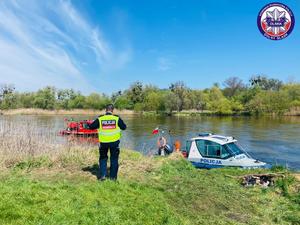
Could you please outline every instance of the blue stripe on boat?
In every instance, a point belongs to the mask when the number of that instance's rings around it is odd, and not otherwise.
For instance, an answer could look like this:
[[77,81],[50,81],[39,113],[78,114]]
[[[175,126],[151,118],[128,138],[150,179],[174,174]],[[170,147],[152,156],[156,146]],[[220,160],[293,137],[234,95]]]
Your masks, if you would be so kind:
[[225,166],[221,165],[208,164],[197,162],[196,162],[190,162],[197,168],[205,168],[209,169],[214,168],[221,168]]

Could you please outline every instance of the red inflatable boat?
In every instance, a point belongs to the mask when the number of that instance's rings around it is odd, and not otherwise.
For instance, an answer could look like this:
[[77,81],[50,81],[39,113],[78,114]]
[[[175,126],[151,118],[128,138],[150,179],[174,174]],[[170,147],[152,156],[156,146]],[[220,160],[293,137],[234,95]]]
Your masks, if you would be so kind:
[[97,129],[92,130],[88,129],[88,125],[92,123],[94,121],[90,120],[85,120],[81,121],[67,121],[67,128],[59,132],[60,135],[70,135],[87,136],[98,136],[98,132]]

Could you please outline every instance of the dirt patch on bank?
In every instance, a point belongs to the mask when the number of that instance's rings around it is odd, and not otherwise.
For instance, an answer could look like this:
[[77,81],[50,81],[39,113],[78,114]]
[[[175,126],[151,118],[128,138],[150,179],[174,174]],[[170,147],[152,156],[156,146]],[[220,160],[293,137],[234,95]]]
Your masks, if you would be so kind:
[[300,173],[296,173],[294,174],[293,174],[297,181],[300,181]]

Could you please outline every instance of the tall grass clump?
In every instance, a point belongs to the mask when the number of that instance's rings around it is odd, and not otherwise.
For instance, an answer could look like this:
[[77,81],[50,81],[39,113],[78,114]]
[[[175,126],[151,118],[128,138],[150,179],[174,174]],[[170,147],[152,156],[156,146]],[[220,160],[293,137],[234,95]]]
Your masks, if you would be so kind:
[[60,138],[53,128],[45,126],[40,126],[36,121],[20,121],[16,122],[9,120],[3,120],[0,124],[0,167],[13,167],[17,165],[21,165],[21,168],[25,163],[29,165],[42,163],[57,164],[63,166],[67,163],[72,163],[70,161],[79,162],[94,156],[95,146],[87,143],[81,144],[73,137],[69,137],[65,139]]

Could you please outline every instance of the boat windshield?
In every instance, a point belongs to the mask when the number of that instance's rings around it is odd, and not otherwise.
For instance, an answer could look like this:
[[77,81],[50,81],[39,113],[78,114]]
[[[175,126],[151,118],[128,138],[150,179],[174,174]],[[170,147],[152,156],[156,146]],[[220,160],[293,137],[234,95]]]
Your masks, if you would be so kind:
[[233,143],[229,143],[224,145],[226,149],[234,155],[237,155],[244,154],[244,152],[238,144],[231,142]]

